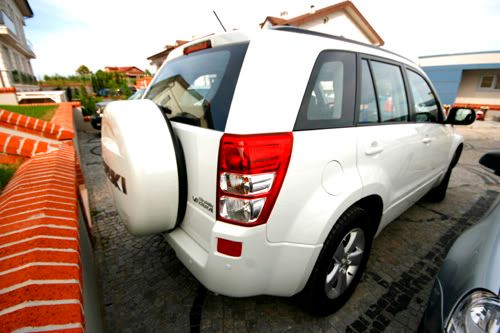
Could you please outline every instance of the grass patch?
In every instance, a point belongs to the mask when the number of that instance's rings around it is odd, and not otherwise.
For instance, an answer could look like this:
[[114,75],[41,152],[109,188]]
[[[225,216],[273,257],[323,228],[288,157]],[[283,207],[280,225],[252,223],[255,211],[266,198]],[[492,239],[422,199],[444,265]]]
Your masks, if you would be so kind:
[[2,192],[4,188],[7,184],[14,174],[18,167],[18,165],[12,164],[0,164],[0,192]]
[[34,106],[28,105],[0,105],[0,108],[13,112],[40,119],[46,121],[50,121],[58,107],[57,105],[38,105]]

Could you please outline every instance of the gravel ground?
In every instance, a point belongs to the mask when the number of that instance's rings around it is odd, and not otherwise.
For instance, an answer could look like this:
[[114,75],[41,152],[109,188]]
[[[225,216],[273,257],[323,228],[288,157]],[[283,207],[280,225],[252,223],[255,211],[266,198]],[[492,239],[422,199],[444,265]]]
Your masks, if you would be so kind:
[[500,179],[479,165],[478,160],[485,152],[500,149],[500,122],[478,122],[459,131],[466,137],[466,145],[460,161],[452,175],[447,197],[442,203],[436,204],[421,200],[390,225],[375,239],[367,270],[353,296],[341,310],[328,317],[316,318],[304,313],[295,299],[264,296],[237,299],[218,295],[204,289],[175,256],[174,252],[160,235],[137,238],[127,233],[116,211],[106,184],[100,154],[100,135],[82,125],[78,135],[81,161],[90,197],[91,211],[94,221],[95,253],[99,273],[107,332],[183,332],[187,331],[220,332],[270,331],[313,332],[415,332],[422,315],[434,278],[447,251],[458,235],[481,218],[500,193]]

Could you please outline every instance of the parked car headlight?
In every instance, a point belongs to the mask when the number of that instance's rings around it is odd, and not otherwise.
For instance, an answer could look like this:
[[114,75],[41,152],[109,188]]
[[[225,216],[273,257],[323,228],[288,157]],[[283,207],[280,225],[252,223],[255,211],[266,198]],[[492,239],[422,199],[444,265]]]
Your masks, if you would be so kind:
[[455,309],[447,325],[446,330],[447,333],[471,333],[482,332],[495,333],[500,332],[500,300],[498,296],[486,291],[476,291],[463,298]]

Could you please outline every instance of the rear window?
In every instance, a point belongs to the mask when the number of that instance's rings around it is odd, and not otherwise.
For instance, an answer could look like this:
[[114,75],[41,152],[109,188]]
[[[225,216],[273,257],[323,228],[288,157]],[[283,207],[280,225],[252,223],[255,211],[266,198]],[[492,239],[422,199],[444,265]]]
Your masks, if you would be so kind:
[[170,120],[204,128],[224,131],[226,124],[235,88],[246,51],[248,47],[248,42],[218,47],[184,55],[167,63],[161,70],[152,82],[151,87],[145,98],[150,99],[157,104]]

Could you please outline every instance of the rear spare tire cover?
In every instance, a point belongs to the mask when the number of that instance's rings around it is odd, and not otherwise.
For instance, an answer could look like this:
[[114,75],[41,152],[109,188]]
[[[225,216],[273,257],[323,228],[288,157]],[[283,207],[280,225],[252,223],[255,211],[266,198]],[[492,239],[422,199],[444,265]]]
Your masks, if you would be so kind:
[[154,103],[149,100],[114,101],[106,107],[102,123],[102,154],[105,170],[117,210],[130,233],[137,235],[143,235],[156,233],[173,229],[182,219],[185,206],[185,198],[180,197],[181,189],[184,185],[182,179],[185,170],[177,170],[185,164],[179,163],[178,159],[182,159],[182,152],[168,120]]

